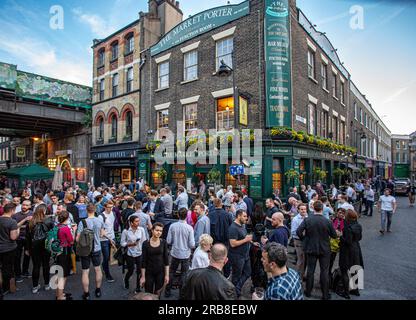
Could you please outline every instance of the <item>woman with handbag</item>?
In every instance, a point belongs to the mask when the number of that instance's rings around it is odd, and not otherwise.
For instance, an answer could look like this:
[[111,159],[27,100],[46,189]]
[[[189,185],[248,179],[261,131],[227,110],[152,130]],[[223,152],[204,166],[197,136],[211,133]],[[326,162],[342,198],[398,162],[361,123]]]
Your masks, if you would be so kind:
[[47,232],[51,230],[54,226],[54,221],[52,217],[46,217],[47,209],[46,205],[41,205],[37,206],[32,219],[26,227],[26,233],[27,247],[29,251],[29,254],[32,258],[33,263],[32,278],[33,287],[31,292],[34,294],[38,293],[41,286],[39,285],[40,271],[42,266],[43,276],[46,291],[50,290],[49,282],[50,280],[50,254],[45,246],[45,241],[47,237]]
[[[332,239],[331,237],[330,241],[331,255],[330,259],[329,274],[329,279],[332,279],[332,269],[337,255],[338,255],[340,248],[340,239]],[[334,229],[342,233],[344,229],[345,221],[346,210],[342,208],[338,208],[340,209],[337,209],[337,217],[332,221]]]
[[132,215],[129,219],[130,228],[123,230],[121,238],[121,246],[127,249],[125,257],[127,265],[128,270],[124,278],[124,285],[125,289],[129,289],[129,281],[134,272],[135,266],[137,275],[136,288],[135,292],[136,294],[140,292],[140,280],[142,261],[142,247],[143,243],[146,239],[145,231],[140,225],[140,217]]

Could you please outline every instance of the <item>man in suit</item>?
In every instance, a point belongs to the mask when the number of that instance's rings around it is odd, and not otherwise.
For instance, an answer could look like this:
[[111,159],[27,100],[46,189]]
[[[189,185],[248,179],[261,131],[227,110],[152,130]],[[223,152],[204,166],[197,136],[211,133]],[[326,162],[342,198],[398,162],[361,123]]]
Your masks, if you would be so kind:
[[158,197],[158,192],[154,190],[152,190],[148,198],[148,201],[145,206],[143,210],[144,213],[148,213],[151,218],[154,222],[159,222],[164,224],[164,214],[165,212],[162,200]]
[[252,199],[253,198],[248,197],[247,192],[246,190],[243,191],[244,197],[243,195],[243,200],[246,204],[247,208],[247,212],[250,217],[252,217],[254,207],[254,203]]
[[335,230],[331,222],[323,216],[323,203],[318,200],[313,203],[314,214],[305,219],[298,228],[296,233],[300,240],[303,240],[304,251],[307,257],[307,279],[305,296],[310,298],[314,283],[314,275],[317,261],[319,260],[320,270],[320,282],[322,293],[322,300],[328,300],[331,298],[329,292],[329,267],[331,251],[329,238],[336,238],[341,235]]

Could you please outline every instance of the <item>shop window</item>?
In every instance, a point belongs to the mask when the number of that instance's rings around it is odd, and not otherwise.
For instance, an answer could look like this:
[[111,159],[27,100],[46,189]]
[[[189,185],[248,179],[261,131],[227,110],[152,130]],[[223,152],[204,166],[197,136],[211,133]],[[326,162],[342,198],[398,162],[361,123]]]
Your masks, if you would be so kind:
[[232,97],[229,97],[225,98],[217,99],[217,130],[221,132],[222,131],[228,131],[234,128],[234,98]]
[[111,169],[109,172],[109,184],[117,184],[121,183],[121,169]]

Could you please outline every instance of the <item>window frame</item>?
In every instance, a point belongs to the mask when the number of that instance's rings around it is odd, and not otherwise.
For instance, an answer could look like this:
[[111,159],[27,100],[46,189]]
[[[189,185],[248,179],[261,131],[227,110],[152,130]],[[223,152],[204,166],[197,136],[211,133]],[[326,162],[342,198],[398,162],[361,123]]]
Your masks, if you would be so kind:
[[99,100],[101,101],[105,100],[105,78],[104,78],[100,80],[99,85]]
[[[170,74],[170,61],[168,60],[166,61],[160,62],[158,65],[158,89],[164,89],[169,88]],[[167,65],[167,73],[165,74],[161,74],[162,68],[163,65]],[[162,86],[162,79],[166,77],[167,79],[167,85],[163,87]]]
[[[234,41],[234,36],[229,36],[231,37],[227,37],[217,40],[216,43],[216,70],[219,70],[220,65],[222,60],[231,68],[233,68],[234,61],[233,61]],[[231,41],[231,50],[229,53],[220,55],[219,57],[219,47],[221,46],[219,45],[230,41]],[[228,44],[226,48],[229,48]]]
[[[316,60],[315,53],[312,49],[308,48],[307,60],[308,66],[308,77],[313,79],[316,80]],[[310,57],[313,60],[311,61],[310,62]],[[312,75],[311,76],[310,71],[312,71]],[[310,64],[311,63],[313,64]]]
[[[131,110],[127,110],[125,114],[125,135],[129,137],[132,137],[133,135],[133,114]],[[129,120],[131,121],[128,121]]]
[[135,44],[134,34],[132,33],[131,33],[127,35],[125,39],[125,50],[124,54],[127,55],[128,55],[134,52],[134,48]]
[[[187,134],[188,133],[197,130],[198,120],[198,105],[195,101],[195,103],[191,103],[183,105],[183,111],[184,131],[184,135],[186,138]],[[195,109],[195,117],[191,117],[188,119],[186,119],[187,115],[192,115],[194,114],[190,112],[192,111],[187,110],[188,107],[194,107]],[[195,126],[193,128],[189,129],[187,129],[187,123],[189,122],[194,122],[195,124]]]
[[[119,74],[117,73],[115,73],[112,78],[112,96],[113,98],[118,96],[118,90],[120,78],[119,80]],[[115,86],[115,80],[113,79],[117,78],[117,83]]]
[[322,87],[323,89],[328,91],[328,64],[327,64],[323,62],[321,64],[321,71]]
[[332,94],[334,98],[338,99],[337,93],[338,95],[338,93],[337,74],[336,75],[333,71],[332,73],[333,79]]
[[[223,111],[218,111],[219,105],[219,101],[223,99],[228,99],[233,97],[231,96],[227,96],[223,97],[220,97],[216,99],[215,98],[216,107],[216,111],[215,115],[216,119],[216,126],[217,132],[228,132],[234,129],[235,127],[235,116],[234,111],[235,113],[235,107],[233,104],[232,109],[233,110]],[[229,124],[228,127],[230,128],[226,129],[223,125],[223,128],[220,129],[219,125],[220,123],[224,124],[225,123],[225,119],[219,120],[219,116],[218,118],[219,113],[224,114],[227,112],[227,116]]]
[[[317,136],[317,106],[311,102],[309,102],[308,105],[308,134],[310,134],[314,136]],[[311,108],[313,108],[313,127],[311,124],[311,114],[312,116]],[[314,130],[311,130],[312,129]]]
[[[113,139],[117,141],[118,137],[118,118],[116,114],[114,112],[111,116],[111,134],[110,139]],[[115,132],[115,136],[114,134]]]
[[[183,81],[190,81],[198,79],[198,55],[199,57],[198,50],[196,49],[188,52],[184,53],[183,58]],[[187,57],[189,57],[194,54],[196,55],[195,63],[193,64],[187,65]],[[195,69],[195,77],[193,78],[188,78],[188,73],[190,69]]]
[[[133,67],[129,67],[127,70],[126,75],[126,93],[129,93],[133,91],[134,72],[134,71]],[[131,71],[131,78],[130,80],[129,74]]]
[[119,45],[118,41],[116,41],[111,44],[111,61],[114,61],[118,59],[119,51]]

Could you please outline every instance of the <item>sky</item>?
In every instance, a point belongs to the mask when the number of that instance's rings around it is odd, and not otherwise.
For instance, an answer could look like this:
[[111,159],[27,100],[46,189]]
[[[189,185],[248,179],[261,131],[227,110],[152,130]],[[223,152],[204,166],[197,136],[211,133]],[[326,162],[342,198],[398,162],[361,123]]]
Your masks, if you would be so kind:
[[[385,0],[297,0],[297,5],[313,23],[317,25],[317,30],[326,33],[351,76],[353,81],[367,98],[392,133],[399,134],[407,134],[416,131],[416,46],[416,1],[404,0],[389,1]],[[139,11],[147,11],[147,0],[0,0],[0,61],[18,65],[19,70],[27,71],[86,85],[92,85],[92,43],[95,38],[103,38],[139,18]],[[181,0],[180,4],[185,18],[206,9],[230,3],[239,3],[243,0]],[[55,16],[57,12],[55,6],[62,8],[63,18],[62,28],[52,28],[49,22],[56,22]]]

